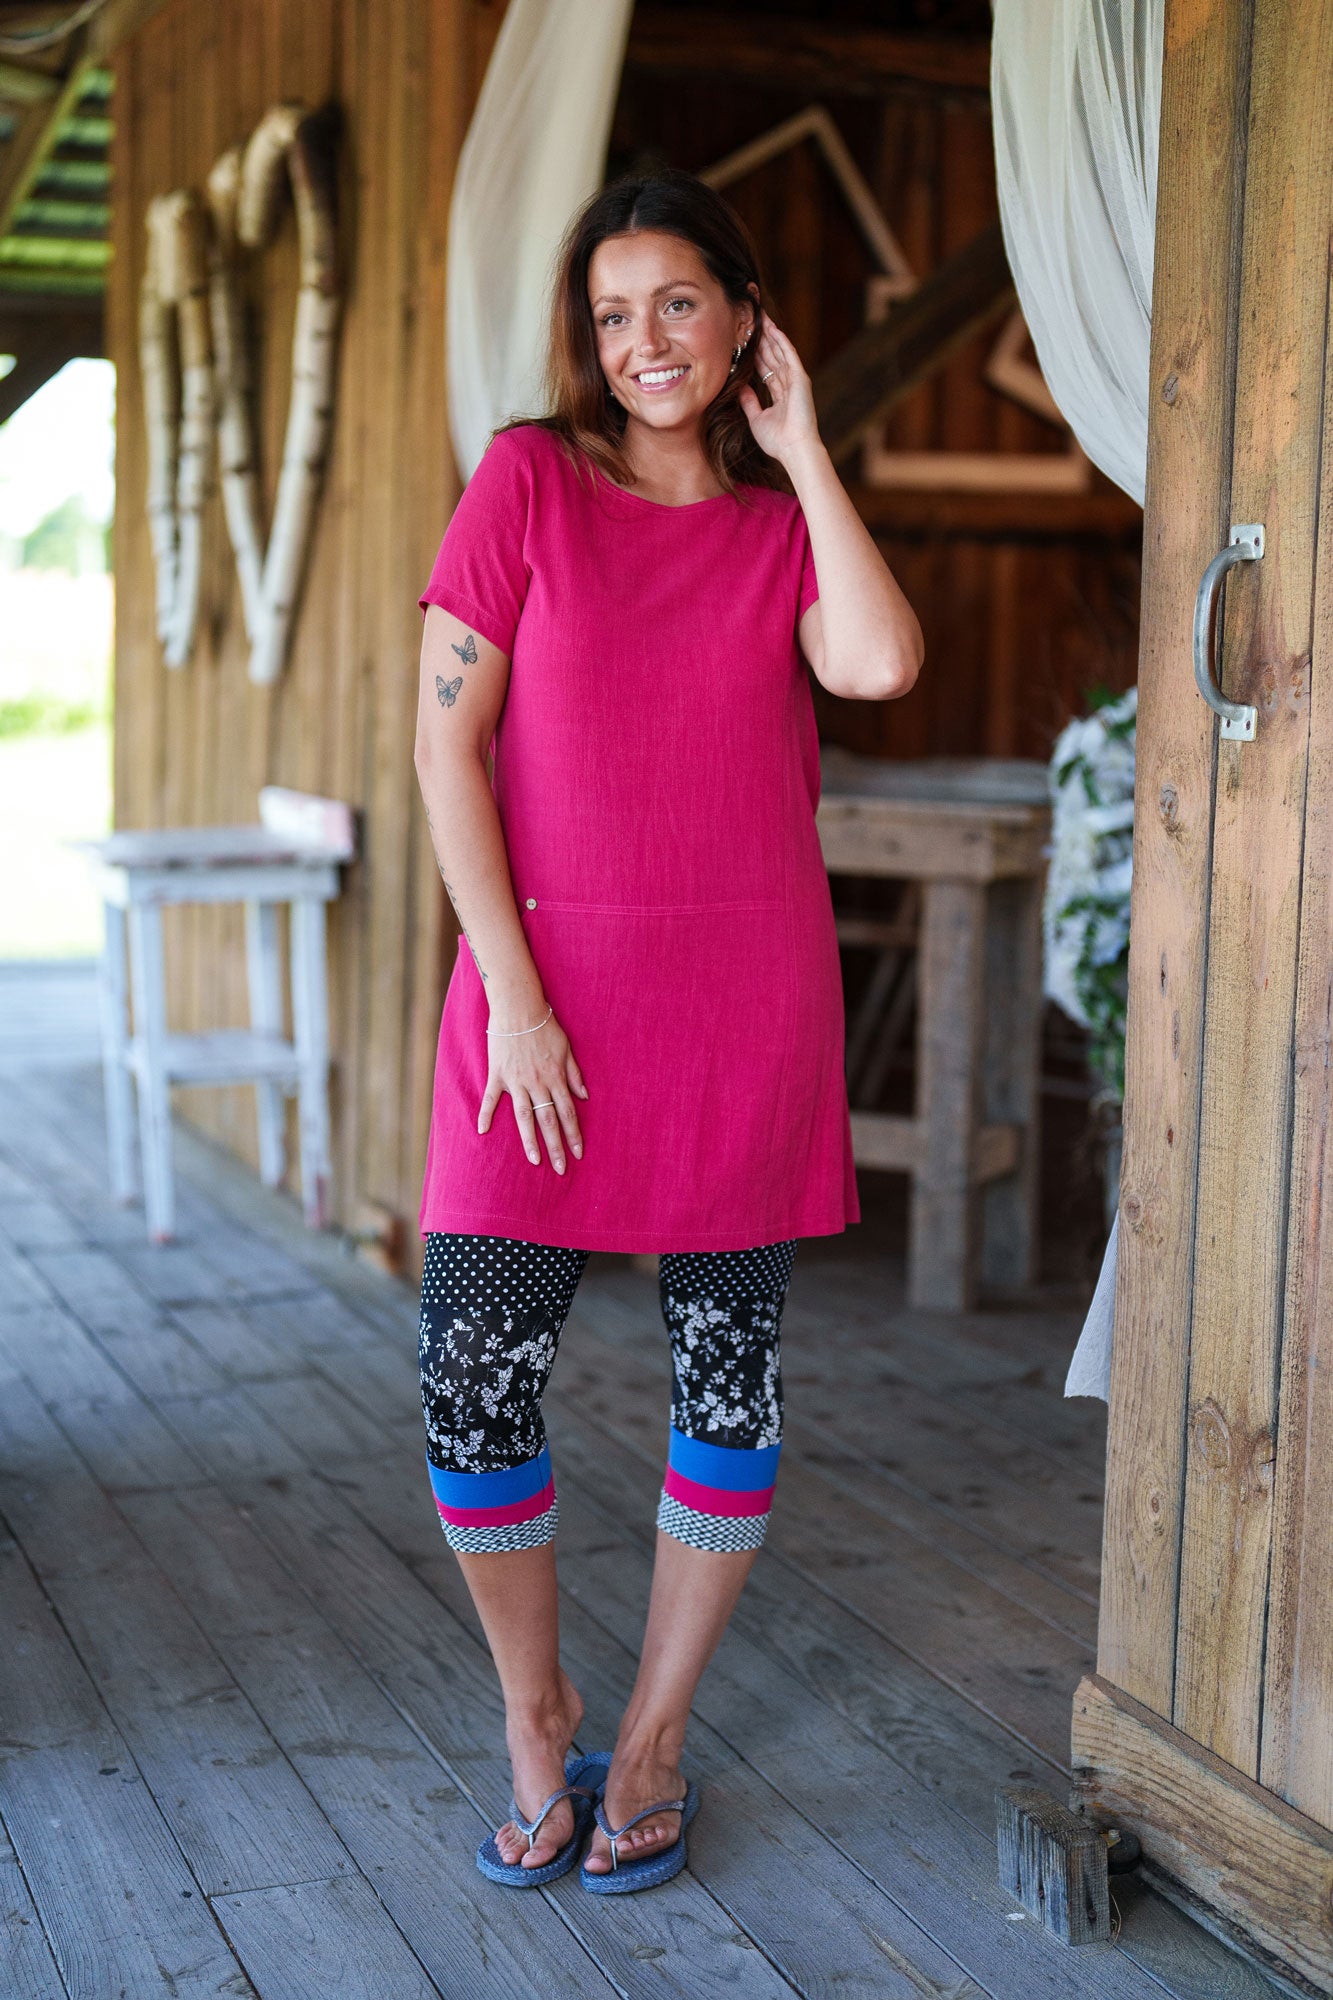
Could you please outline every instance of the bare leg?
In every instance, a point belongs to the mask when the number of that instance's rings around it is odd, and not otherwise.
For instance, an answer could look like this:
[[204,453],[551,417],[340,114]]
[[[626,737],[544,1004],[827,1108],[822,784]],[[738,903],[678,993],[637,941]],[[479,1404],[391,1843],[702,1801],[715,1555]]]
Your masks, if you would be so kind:
[[[554,1541],[529,1549],[457,1556],[482,1624],[499,1675],[505,1703],[507,1741],[513,1769],[514,1797],[524,1818],[530,1820],[548,1796],[565,1784],[564,1760],[582,1719],[583,1701],[559,1663],[558,1607]],[[563,1799],[550,1811],[529,1854],[527,1838],[509,1820],[496,1832],[496,1843],[504,1862],[536,1867],[548,1862],[573,1833],[572,1803]]]
[[[719,1552],[696,1549],[659,1530],[645,1637],[633,1692],[621,1723],[607,1785],[604,1811],[614,1827],[657,1801],[684,1795],[680,1762],[696,1687],[724,1632],[758,1551]],[[617,1843],[621,1859],[640,1857],[673,1845],[679,1833],[680,1813],[666,1813],[642,1823]],[[610,1871],[610,1843],[597,1829],[585,1863],[590,1874]]]

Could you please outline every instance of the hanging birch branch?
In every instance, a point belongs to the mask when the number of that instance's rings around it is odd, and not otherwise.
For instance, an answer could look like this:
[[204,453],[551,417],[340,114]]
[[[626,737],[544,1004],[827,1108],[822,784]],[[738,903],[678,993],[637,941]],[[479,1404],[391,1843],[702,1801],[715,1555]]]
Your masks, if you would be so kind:
[[[332,155],[322,119],[290,104],[276,106],[262,118],[235,167],[225,155],[210,177],[209,195],[218,247],[213,275],[213,323],[220,350],[227,350],[219,386],[225,426],[224,487],[226,517],[241,576],[250,648],[249,677],[258,684],[271,683],[281,673],[313,528],[314,510],[329,443],[338,301]],[[257,580],[254,575],[262,536],[251,401],[245,379],[237,271],[240,252],[261,250],[278,232],[286,184],[291,187],[298,231],[300,272],[293,338],[291,398],[273,517]]]
[[177,190],[153,199],[147,210],[148,249],[140,300],[140,338],[148,448],[148,514],[155,567],[157,632],[169,667],[184,665],[193,648],[200,593],[203,508],[211,475],[213,442],[213,370],[206,295],[206,218],[201,204],[190,190]]
[[146,215],[147,247],[139,301],[139,337],[147,448],[147,484],[146,503],[155,576],[156,632],[164,645],[172,623],[176,592],[177,558],[176,476],[181,399],[176,314],[162,293],[159,277],[161,258],[158,246],[167,196],[151,200]]
[[208,177],[206,195],[211,224],[209,248],[209,301],[215,360],[219,470],[225,521],[238,568],[246,636],[252,646],[261,628],[263,557],[262,506],[253,435],[251,369],[243,313],[234,268],[238,253],[236,226],[241,174],[242,148],[234,146],[218,159]]

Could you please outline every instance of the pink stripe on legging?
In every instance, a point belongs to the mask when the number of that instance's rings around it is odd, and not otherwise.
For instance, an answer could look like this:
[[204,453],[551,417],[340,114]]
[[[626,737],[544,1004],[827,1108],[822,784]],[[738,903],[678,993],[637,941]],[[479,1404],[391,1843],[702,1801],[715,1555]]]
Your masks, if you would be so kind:
[[773,1486],[749,1492],[729,1491],[697,1483],[668,1465],[664,1477],[664,1491],[682,1505],[702,1514],[732,1517],[761,1515],[769,1511],[774,1490]]

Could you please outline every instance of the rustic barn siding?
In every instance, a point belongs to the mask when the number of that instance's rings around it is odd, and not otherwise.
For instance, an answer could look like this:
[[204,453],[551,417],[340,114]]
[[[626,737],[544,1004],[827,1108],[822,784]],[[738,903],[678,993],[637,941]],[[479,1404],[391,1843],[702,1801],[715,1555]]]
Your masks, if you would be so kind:
[[[114,261],[108,304],[109,345],[118,375],[116,822],[125,827],[254,819],[259,786],[270,781],[347,798],[361,811],[364,849],[330,918],[336,1211],[347,1225],[365,1201],[413,1221],[420,1188],[440,998],[455,938],[420,812],[412,756],[420,618],[415,602],[459,487],[444,426],[443,255],[452,170],[498,15],[467,0],[177,0],[120,49],[115,74]],[[201,632],[192,661],[176,673],[164,668],[155,638],[136,313],[149,199],[172,186],[201,186],[212,162],[282,97],[343,106],[339,199],[345,287],[331,452],[290,659],[275,687],[249,684],[236,574],[218,497],[209,503]],[[182,1028],[243,1021],[247,1006],[240,910],[168,910],[171,1021]],[[289,221],[249,283],[257,337],[259,430],[266,505],[273,501],[289,398],[291,331],[297,273],[294,230]],[[229,1147],[256,1161],[252,1091],[181,1090],[184,1114]]]
[[[362,813],[363,849],[330,920],[335,1216],[346,1227],[401,1217],[412,1259],[439,1010],[457,935],[426,838],[411,758],[420,626],[415,601],[459,488],[445,422],[444,265],[451,173],[504,7],[495,0],[176,0],[120,48],[115,72],[114,245],[107,328],[118,381],[116,821],[126,827],[254,819],[258,787],[270,781],[347,798]],[[213,161],[282,97],[341,105],[340,236],[346,280],[331,451],[288,667],[271,689],[249,684],[235,570],[217,495],[210,501],[200,639],[187,668],[166,670],[154,634],[137,321],[146,206],[155,193],[202,184]],[[1133,510],[1104,513],[1030,509],[1019,531],[1000,501],[965,507],[862,493],[845,471],[924,624],[930,665],[913,695],[898,704],[848,704],[816,691],[825,736],[893,756],[983,752],[1039,755],[1090,685],[1131,680],[1136,648],[1137,554]],[[878,96],[820,91],[915,265],[924,274],[995,214],[987,95],[890,82]],[[777,311],[812,368],[858,329],[870,260],[829,173],[808,142],[729,191],[757,235]],[[655,156],[700,168],[810,102],[811,91],[720,76],[664,77],[634,64],[633,41],[612,134],[610,169]],[[1056,449],[1050,428],[978,385],[985,335],[894,416],[893,439],[906,447]],[[182,1029],[239,1023],[247,1012],[241,912],[229,909],[167,911],[171,1022]],[[256,319],[259,426],[266,503],[272,503],[288,406],[296,257],[291,222],[247,281]],[[180,1090],[183,1114],[254,1165],[257,1161],[252,1091]]]

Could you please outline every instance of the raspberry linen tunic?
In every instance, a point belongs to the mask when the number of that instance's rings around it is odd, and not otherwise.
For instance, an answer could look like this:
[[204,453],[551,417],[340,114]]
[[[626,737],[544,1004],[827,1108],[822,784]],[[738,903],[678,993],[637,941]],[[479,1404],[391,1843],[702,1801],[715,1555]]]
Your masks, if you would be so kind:
[[563,1174],[528,1159],[506,1093],[484,1135],[475,1128],[488,1073],[486,989],[462,939],[443,1004],[419,1228],[623,1253],[724,1250],[837,1232],[859,1219],[843,1061],[843,997],[830,891],[815,825],[820,773],[815,716],[795,626],[818,592],[806,521],[794,496],[753,486],[679,506],[652,502],[569,460],[553,432],[529,424],[498,433],[460,497],[419,605],[439,604],[511,657],[508,688],[493,740],[493,785],[521,922],[553,1014],[567,1033],[590,1095],[575,1100],[585,1148]]

